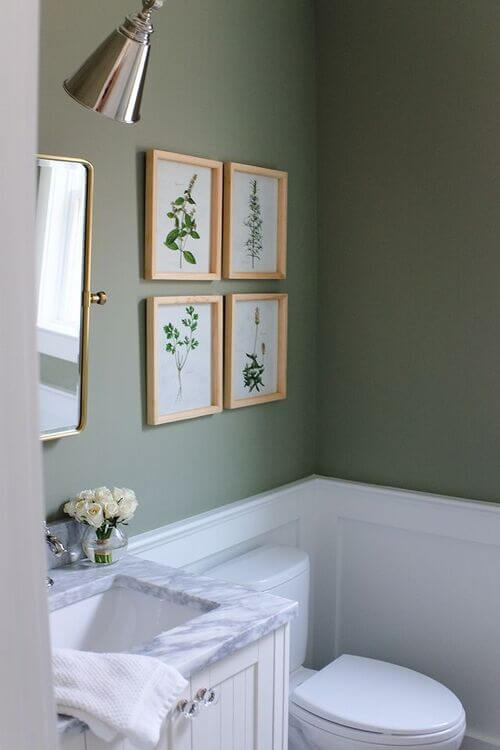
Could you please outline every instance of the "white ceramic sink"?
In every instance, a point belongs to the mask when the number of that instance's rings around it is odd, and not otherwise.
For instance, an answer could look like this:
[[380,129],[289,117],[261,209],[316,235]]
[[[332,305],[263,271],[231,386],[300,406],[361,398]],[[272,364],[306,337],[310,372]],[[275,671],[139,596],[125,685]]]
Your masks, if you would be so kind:
[[103,652],[124,652],[151,641],[157,635],[185,623],[201,614],[200,609],[186,605],[177,603],[129,588],[117,586],[51,612],[50,617],[51,640],[54,647]]

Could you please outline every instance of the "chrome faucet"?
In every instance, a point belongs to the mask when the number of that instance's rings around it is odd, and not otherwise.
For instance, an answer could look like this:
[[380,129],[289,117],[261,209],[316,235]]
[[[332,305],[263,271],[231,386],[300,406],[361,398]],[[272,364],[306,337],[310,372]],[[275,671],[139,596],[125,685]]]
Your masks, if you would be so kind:
[[[45,522],[44,527],[45,539],[48,546],[51,551],[55,557],[60,557],[67,551],[63,544],[58,537],[51,533]],[[54,583],[53,579],[47,576],[46,579],[46,584],[47,588],[52,587]]]

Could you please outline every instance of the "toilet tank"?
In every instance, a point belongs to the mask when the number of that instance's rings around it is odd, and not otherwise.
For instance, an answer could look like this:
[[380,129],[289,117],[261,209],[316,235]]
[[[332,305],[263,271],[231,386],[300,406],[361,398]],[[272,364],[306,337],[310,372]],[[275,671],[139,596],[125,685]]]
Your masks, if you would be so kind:
[[290,633],[290,672],[303,665],[305,659],[308,629],[309,585],[309,556],[298,548],[288,546],[266,545],[253,550],[208,570],[204,574],[214,578],[236,583],[251,589],[264,592],[296,601],[299,605],[298,616],[291,622]]

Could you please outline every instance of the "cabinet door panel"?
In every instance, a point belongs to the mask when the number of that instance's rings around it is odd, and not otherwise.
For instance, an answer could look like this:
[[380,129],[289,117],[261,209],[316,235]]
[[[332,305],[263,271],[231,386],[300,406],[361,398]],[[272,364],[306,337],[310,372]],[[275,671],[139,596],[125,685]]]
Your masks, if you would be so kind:
[[217,704],[202,709],[199,715],[193,722],[193,750],[257,750],[254,741],[255,734],[254,727],[256,715],[255,686],[255,678],[256,664],[252,664],[238,673],[226,678],[222,683],[215,683],[211,680],[202,686],[215,689],[218,696]]
[[199,714],[192,722],[193,750],[221,750],[221,708],[222,704],[221,697],[221,687],[212,683],[210,677],[210,670],[206,669],[192,680],[193,690],[194,697],[199,689],[213,687],[217,689],[218,701],[215,705],[201,708]]
[[288,712],[289,690],[289,626],[276,631],[274,641],[274,713],[275,717],[274,724],[274,748],[288,748]]
[[234,713],[234,681],[230,678],[225,681],[216,688],[219,692],[220,696],[218,705],[214,708],[218,708],[218,717],[220,729],[220,743],[221,749],[230,748],[233,744],[234,730],[232,721]]
[[245,740],[244,750],[252,750],[255,746],[256,718],[257,720],[256,711],[257,700],[256,693],[256,676],[257,668],[245,670],[245,728],[244,732]]
[[[275,664],[275,633],[270,634],[257,643],[214,665],[193,679],[193,695],[201,688],[214,688],[219,696],[217,704],[201,710],[200,714],[192,723],[192,750],[284,750],[283,704],[284,674],[278,675],[286,666],[283,653],[284,643],[284,632],[276,634],[282,653]],[[277,687],[280,695],[274,694]]]
[[273,738],[274,691],[274,634],[272,633],[259,641],[259,657],[257,674],[256,697],[256,750],[282,750],[281,746],[275,744]]
[[[175,707],[171,712],[162,731],[161,738],[158,746],[158,750],[192,750],[192,734],[193,720],[187,720]],[[186,689],[179,700],[183,698],[190,700],[193,688],[191,684]]]
[[247,674],[253,674],[255,667],[253,666],[236,675],[232,681],[233,691],[233,745],[235,750],[253,750],[253,738],[248,738],[247,728],[248,724],[253,725],[254,718],[255,704],[253,700],[247,701]]

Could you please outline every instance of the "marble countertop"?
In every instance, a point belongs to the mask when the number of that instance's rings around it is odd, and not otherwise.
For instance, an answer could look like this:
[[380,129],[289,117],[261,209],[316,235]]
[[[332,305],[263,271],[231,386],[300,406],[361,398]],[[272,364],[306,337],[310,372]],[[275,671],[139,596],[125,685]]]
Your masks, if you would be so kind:
[[[102,568],[89,566],[82,563],[51,570],[54,586],[48,593],[49,611],[56,610],[105,591],[113,587],[130,588],[199,610],[200,614],[184,624],[162,633],[149,642],[135,649],[134,652],[158,658],[176,668],[187,678],[211,664],[258,640],[291,620],[297,613],[297,603],[262,592],[255,592],[237,585],[197,575],[141,559],[129,554],[115,565]],[[59,716],[58,728],[60,734],[85,730],[85,726],[79,720]]]

